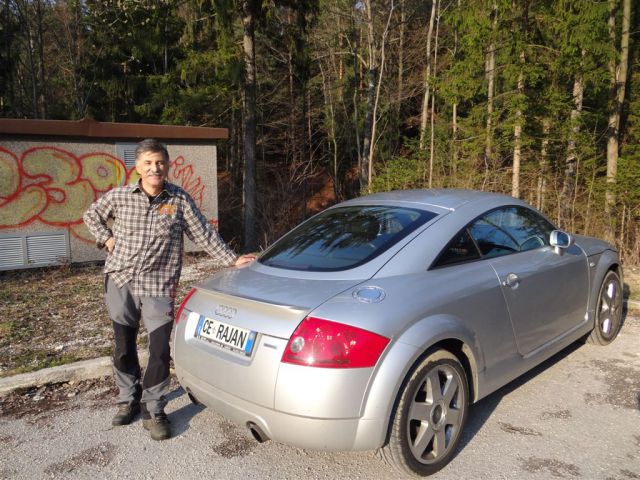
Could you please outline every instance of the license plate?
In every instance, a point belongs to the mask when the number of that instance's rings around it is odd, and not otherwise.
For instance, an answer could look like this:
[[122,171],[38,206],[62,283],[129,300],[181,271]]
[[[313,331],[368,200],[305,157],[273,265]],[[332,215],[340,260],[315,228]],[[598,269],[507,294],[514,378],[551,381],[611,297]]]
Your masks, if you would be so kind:
[[256,332],[229,324],[221,321],[200,315],[195,334],[196,337],[205,339],[218,345],[243,353],[248,356],[251,355],[252,350],[256,336]]

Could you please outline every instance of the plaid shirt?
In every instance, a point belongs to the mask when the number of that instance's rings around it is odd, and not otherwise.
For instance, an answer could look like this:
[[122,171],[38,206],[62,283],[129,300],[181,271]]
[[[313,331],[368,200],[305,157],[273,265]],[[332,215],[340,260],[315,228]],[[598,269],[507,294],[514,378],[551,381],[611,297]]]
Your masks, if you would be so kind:
[[[151,202],[138,184],[132,184],[110,190],[91,205],[84,215],[84,221],[96,240],[100,249],[111,236],[115,241],[115,247],[106,259],[104,271],[121,287],[129,282],[135,296],[175,297],[181,272],[184,241],[183,232],[193,241],[221,264],[232,265],[237,257],[229,248],[199,210],[188,193],[176,185],[166,182],[163,191]],[[106,222],[110,219],[114,220],[110,228]]]

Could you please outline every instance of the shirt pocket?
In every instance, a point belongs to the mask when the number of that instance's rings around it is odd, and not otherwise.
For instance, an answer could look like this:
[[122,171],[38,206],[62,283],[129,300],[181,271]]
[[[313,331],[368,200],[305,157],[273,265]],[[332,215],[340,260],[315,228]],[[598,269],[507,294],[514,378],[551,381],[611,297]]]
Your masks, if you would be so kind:
[[182,234],[182,227],[180,222],[176,215],[159,215],[156,224],[156,234],[160,237],[175,239],[179,239]]

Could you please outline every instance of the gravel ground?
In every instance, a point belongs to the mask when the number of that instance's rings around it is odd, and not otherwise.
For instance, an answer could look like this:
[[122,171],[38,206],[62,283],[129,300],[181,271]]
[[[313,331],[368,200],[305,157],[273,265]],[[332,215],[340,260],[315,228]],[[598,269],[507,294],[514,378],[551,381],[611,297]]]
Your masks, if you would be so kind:
[[[52,385],[13,393],[0,399],[0,479],[52,478],[57,479],[236,479],[394,479],[400,476],[370,452],[317,452],[299,449],[270,441],[262,444],[255,442],[244,428],[229,423],[212,410],[191,404],[183,390],[174,381],[167,410],[176,437],[164,442],[153,442],[142,428],[139,419],[125,427],[110,427],[115,389],[111,379],[106,378],[67,384]],[[618,338],[610,346],[600,347],[576,343],[527,374],[474,405],[457,456],[445,469],[431,477],[435,480],[484,479],[514,479],[535,480],[560,478],[617,480],[640,479],[640,317],[637,311],[629,314]]]

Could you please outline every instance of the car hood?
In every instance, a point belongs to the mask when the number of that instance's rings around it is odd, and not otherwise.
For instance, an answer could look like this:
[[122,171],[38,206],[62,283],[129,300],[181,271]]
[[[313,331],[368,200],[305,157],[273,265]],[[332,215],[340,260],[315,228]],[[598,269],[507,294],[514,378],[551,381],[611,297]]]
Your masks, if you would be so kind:
[[574,235],[575,242],[585,253],[588,256],[596,255],[608,250],[616,251],[615,247],[605,241],[596,238],[579,235]]

